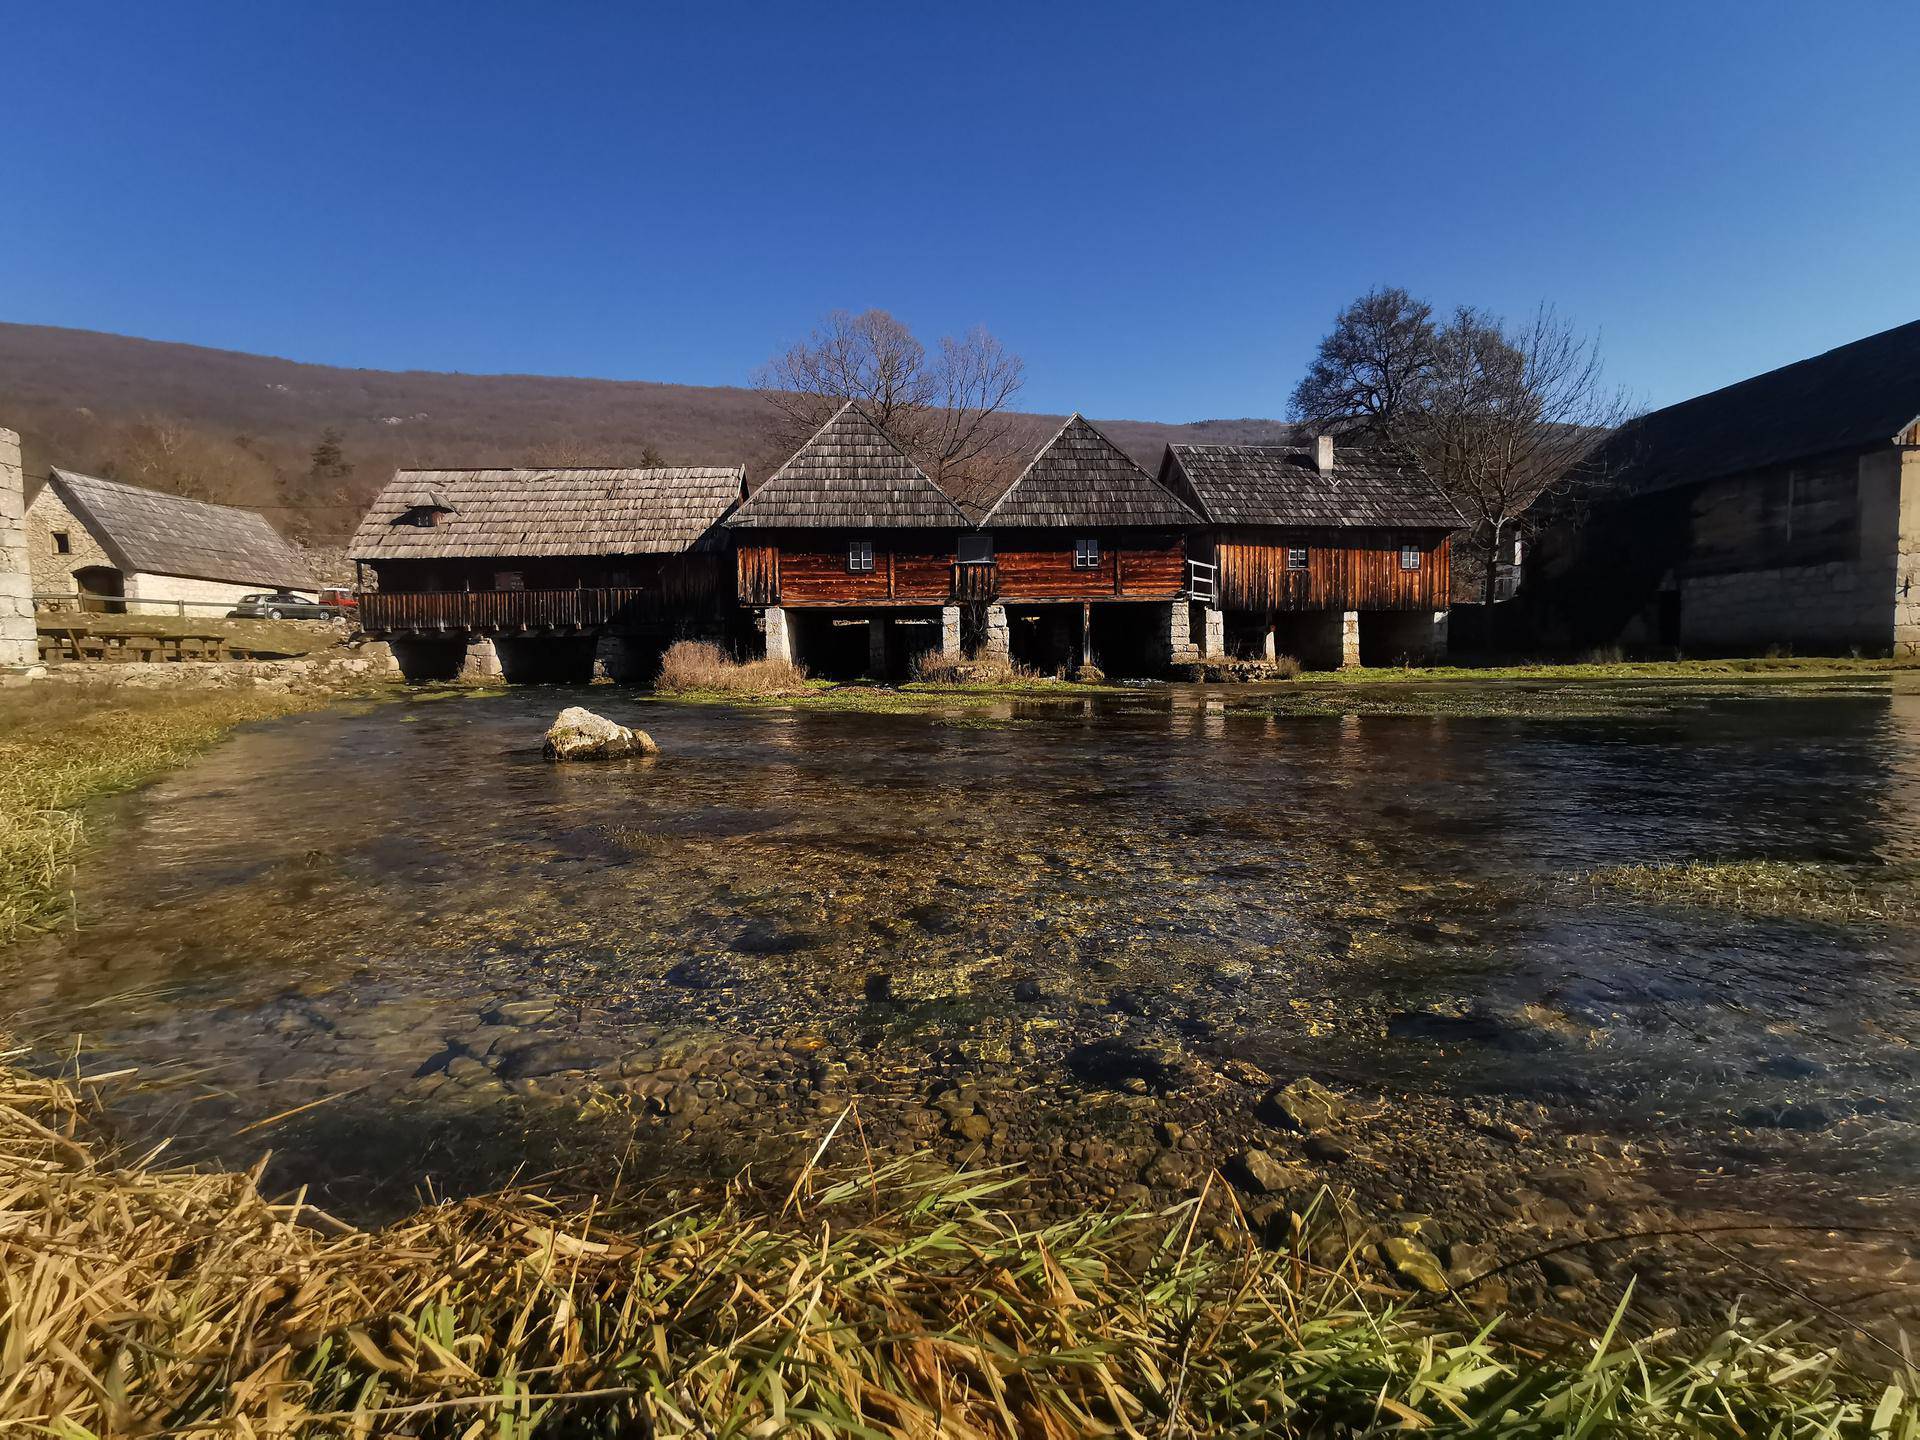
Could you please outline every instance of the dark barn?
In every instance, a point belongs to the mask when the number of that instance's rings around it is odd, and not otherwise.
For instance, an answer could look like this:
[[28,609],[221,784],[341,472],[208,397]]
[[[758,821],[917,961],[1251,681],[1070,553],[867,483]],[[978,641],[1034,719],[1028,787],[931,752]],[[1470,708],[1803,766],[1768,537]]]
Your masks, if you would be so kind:
[[1920,322],[1914,322],[1646,415],[1618,430],[1586,464],[1598,494],[1580,514],[1545,529],[1530,558],[1521,600],[1535,635],[1548,644],[1680,648],[1690,653],[1754,653],[1777,646],[1812,653],[1914,654],[1920,646]]

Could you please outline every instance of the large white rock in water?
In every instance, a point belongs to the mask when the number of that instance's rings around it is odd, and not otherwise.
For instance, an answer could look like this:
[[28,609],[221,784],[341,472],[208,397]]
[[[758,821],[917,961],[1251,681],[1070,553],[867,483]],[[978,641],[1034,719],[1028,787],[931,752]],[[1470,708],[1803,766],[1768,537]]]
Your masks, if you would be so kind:
[[549,760],[570,761],[658,754],[658,746],[645,732],[629,729],[577,705],[563,710],[545,736],[544,753]]

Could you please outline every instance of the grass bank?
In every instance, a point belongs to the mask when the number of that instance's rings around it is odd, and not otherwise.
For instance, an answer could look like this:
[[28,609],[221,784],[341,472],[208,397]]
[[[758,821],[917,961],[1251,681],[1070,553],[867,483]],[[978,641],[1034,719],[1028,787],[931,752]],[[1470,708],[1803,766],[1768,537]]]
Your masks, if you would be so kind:
[[1903,671],[1920,672],[1920,658],[1778,657],[1644,661],[1605,660],[1474,666],[1452,665],[1417,667],[1357,667],[1345,670],[1307,673],[1299,682],[1304,685],[1364,685],[1384,683],[1415,683],[1537,681],[1659,681],[1817,678],[1890,674]]
[[1701,1350],[1615,1326],[1560,1349],[1528,1343],[1448,1297],[1421,1303],[1365,1285],[1307,1223],[1278,1245],[1256,1243],[1246,1225],[1200,1226],[1198,1201],[1150,1216],[1098,1213],[1037,1229],[1001,1207],[1011,1176],[913,1178],[904,1166],[815,1180],[803,1172],[778,1216],[736,1197],[687,1207],[620,1192],[572,1203],[525,1191],[433,1206],[369,1232],[258,1194],[255,1174],[193,1171],[116,1158],[101,1139],[94,1091],[0,1066],[0,1242],[9,1299],[0,1320],[0,1426],[18,1434],[541,1435],[980,1437],[1351,1435],[1401,1428],[1448,1436],[1920,1436],[1915,1374],[1871,1384],[1785,1335],[1736,1324]]
[[208,749],[236,725],[328,704],[328,696],[254,687],[138,689],[103,682],[95,685],[41,683],[0,692],[0,945],[58,922],[68,907],[71,865],[86,836],[88,804],[100,797],[133,788]]

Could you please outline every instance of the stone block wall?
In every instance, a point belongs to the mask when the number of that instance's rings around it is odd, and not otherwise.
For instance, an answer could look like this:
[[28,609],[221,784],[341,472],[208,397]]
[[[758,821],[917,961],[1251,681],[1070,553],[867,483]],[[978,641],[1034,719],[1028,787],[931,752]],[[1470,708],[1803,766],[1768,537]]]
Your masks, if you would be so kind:
[[[244,596],[278,588],[268,582],[239,583],[140,573],[125,577],[126,609],[129,614],[178,615],[183,612],[177,602],[188,601],[183,613],[187,619],[223,618],[226,612]],[[311,597],[315,592],[310,589],[300,593]]]
[[[74,594],[79,591],[73,572],[86,567],[116,568],[116,564],[82,522],[71,513],[51,484],[43,484],[26,510],[27,543],[36,594]],[[55,535],[66,535],[69,549],[62,554],[55,544]]]
[[1890,556],[1885,562],[1839,561],[1824,564],[1689,577],[1680,582],[1680,641],[1682,649],[1760,651],[1777,644],[1804,653],[1845,654],[1854,649],[1871,654],[1887,653],[1894,645],[1896,572]]
[[33,586],[25,532],[24,482],[19,437],[11,430],[0,429],[0,670],[38,664],[37,638],[32,598]]

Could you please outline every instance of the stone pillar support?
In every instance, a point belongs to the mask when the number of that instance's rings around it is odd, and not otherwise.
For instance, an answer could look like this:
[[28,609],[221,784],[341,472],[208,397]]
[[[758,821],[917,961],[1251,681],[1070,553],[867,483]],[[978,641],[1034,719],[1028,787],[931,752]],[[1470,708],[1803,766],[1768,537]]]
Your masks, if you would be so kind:
[[875,615],[868,620],[869,657],[868,672],[870,678],[881,681],[888,679],[888,637],[889,621],[884,615]]
[[1450,646],[1449,621],[1449,612],[1445,610],[1433,611],[1433,625],[1431,635],[1431,642],[1428,653],[1430,660],[1436,663],[1444,663],[1448,657]]
[[1010,629],[1005,606],[996,603],[987,605],[985,616],[985,630],[982,651],[982,658],[991,660],[1010,661]]
[[1210,606],[1203,610],[1204,628],[1200,643],[1202,656],[1212,658],[1223,656],[1225,651],[1224,628],[1224,612]]
[[458,677],[464,681],[486,681],[502,678],[503,671],[494,640],[486,636],[478,636],[469,640],[466,645]]
[[1345,611],[1341,619],[1341,668],[1358,667],[1361,663],[1360,640],[1360,613],[1356,611]]
[[1200,658],[1191,631],[1191,603],[1182,599],[1171,603],[1168,608],[1165,644],[1165,662],[1169,665],[1190,663]]
[[961,614],[960,607],[956,605],[942,607],[941,618],[942,625],[941,632],[940,652],[943,656],[958,659],[961,655]]
[[1276,618],[1270,614],[1265,619],[1262,634],[1262,658],[1270,664],[1278,658]]
[[19,436],[10,430],[0,429],[0,670],[37,668],[39,661],[32,597],[33,589],[24,525],[24,483]]
[[784,609],[777,607],[768,607],[761,612],[761,626],[764,636],[764,655],[767,660],[790,663],[795,659],[791,622]]

